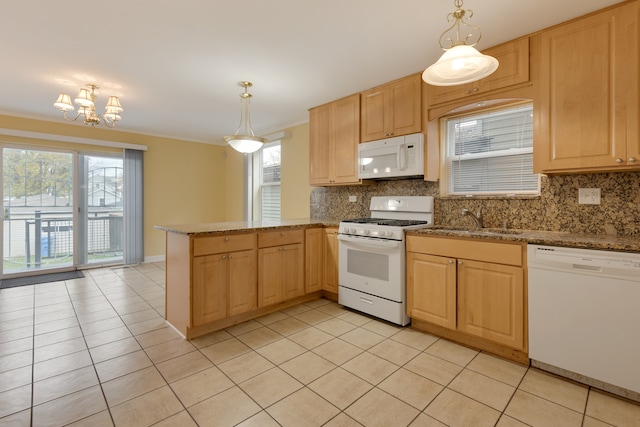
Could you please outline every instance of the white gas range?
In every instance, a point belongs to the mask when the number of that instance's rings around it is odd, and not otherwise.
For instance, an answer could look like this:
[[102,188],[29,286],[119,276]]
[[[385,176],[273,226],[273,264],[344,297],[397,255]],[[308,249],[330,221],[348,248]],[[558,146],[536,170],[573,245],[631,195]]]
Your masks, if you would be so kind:
[[433,225],[433,212],[434,198],[429,196],[408,196],[384,197],[372,197],[370,207],[371,217],[343,220],[339,227],[339,303],[343,305],[400,325],[407,325],[410,320],[406,313],[405,230],[423,228]]

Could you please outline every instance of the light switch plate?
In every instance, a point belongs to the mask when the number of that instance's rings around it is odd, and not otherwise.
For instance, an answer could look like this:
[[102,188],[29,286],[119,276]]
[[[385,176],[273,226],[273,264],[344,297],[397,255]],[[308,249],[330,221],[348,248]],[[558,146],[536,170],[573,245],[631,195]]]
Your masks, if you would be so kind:
[[349,202],[356,202],[357,200],[357,196],[355,195],[349,195]]
[[579,188],[579,204],[583,204],[600,205],[601,201],[601,188]]

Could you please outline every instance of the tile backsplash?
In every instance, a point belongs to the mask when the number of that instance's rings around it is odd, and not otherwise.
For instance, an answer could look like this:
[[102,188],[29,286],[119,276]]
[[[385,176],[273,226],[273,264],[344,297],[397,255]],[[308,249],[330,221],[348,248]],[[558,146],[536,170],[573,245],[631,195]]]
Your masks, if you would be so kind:
[[[330,187],[319,187],[312,190],[310,198],[311,217],[335,220],[369,216],[369,204],[372,196],[435,196],[435,223],[441,225],[472,227],[471,219],[461,216],[460,211],[465,208],[475,212],[481,205],[484,209],[485,226],[490,228],[501,227],[517,229],[595,233],[599,234],[640,235],[640,172],[618,172],[614,173],[541,176],[541,195],[534,197],[469,197],[439,197],[439,183],[426,182],[421,179],[378,181],[371,185]],[[601,188],[601,205],[578,205],[578,188]],[[356,202],[349,202],[349,196],[356,196]]]

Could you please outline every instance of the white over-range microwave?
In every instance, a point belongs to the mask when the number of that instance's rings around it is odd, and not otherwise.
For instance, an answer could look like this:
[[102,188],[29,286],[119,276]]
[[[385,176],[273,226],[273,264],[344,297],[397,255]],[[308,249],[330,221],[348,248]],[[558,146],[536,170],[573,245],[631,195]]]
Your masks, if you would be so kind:
[[424,158],[423,154],[424,146],[424,137],[422,133],[408,135],[361,143],[358,147],[359,154],[358,157],[358,175],[359,179],[393,178],[415,176],[424,176]]

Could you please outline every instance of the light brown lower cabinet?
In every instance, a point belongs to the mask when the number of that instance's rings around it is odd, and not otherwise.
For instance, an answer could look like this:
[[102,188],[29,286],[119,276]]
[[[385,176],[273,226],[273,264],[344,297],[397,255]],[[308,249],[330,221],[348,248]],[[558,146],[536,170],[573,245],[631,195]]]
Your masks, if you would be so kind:
[[206,252],[211,254],[192,257],[192,325],[198,326],[230,316],[251,311],[257,309],[257,261],[256,236],[250,234],[211,238],[206,238],[194,241],[194,253]]
[[407,313],[411,318],[461,333],[459,337],[470,336],[477,337],[484,341],[522,351],[527,350],[526,323],[525,275],[523,260],[526,248],[521,244],[492,241],[409,235],[407,239]]
[[[270,231],[259,232],[255,230],[242,232],[187,234],[180,232],[166,232],[166,320],[183,336],[190,339],[317,298],[321,296],[324,277],[325,230],[321,227],[313,226],[308,229],[283,227]],[[313,288],[305,288],[305,271],[308,267],[305,253],[313,260],[322,262],[311,268],[316,276]],[[311,239],[313,250],[306,251],[305,231],[312,231],[315,238]]]
[[291,231],[282,231],[259,233],[258,238],[259,245],[258,254],[258,306],[263,307],[279,303],[305,294],[304,239],[304,230],[295,230]]
[[324,228],[325,234],[325,240],[323,265],[324,269],[323,280],[323,290],[333,293],[337,296],[338,292],[338,228],[334,227]]
[[325,232],[324,228],[310,228],[305,231],[305,291],[308,293],[322,290],[324,277],[323,264],[324,246]]
[[333,299],[337,298],[338,290],[338,242],[337,238],[338,232],[338,227],[328,227],[326,228],[317,228],[307,229],[305,235],[305,290],[308,293],[320,290],[325,291],[324,296]]

